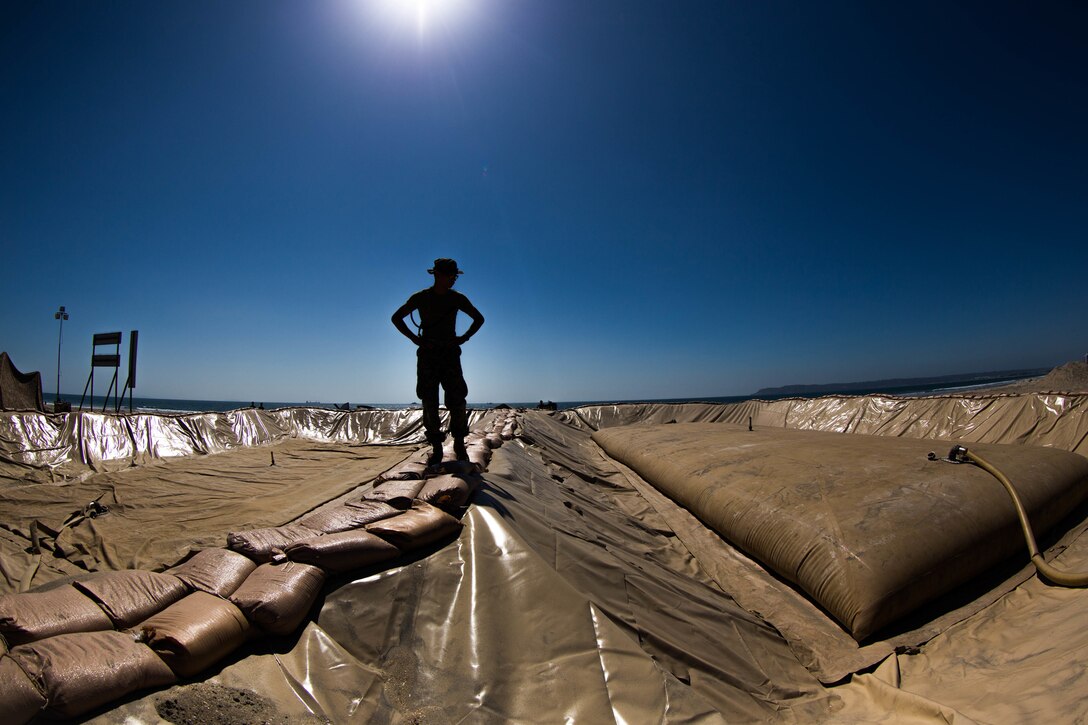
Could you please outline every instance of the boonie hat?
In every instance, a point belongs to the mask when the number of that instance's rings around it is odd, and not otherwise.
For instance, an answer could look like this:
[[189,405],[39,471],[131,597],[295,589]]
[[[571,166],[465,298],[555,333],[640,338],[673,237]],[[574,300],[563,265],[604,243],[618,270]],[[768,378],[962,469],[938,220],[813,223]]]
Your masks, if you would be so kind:
[[440,258],[435,260],[433,268],[426,270],[431,274],[440,273],[450,275],[460,275],[464,273],[459,269],[456,261],[449,258]]

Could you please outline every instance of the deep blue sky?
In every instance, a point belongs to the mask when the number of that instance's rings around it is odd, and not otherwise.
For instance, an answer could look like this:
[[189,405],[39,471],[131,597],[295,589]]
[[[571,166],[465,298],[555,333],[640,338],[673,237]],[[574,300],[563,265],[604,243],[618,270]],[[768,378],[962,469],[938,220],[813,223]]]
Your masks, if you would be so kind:
[[79,394],[87,378],[92,332],[140,329],[139,396],[237,400],[411,402],[414,391],[414,349],[388,323],[393,310],[430,280],[425,271],[436,256],[454,256],[466,272],[458,284],[488,319],[463,353],[472,402],[623,399],[746,394],[760,387],[1057,365],[1088,353],[1088,11],[1082,3],[792,2],[621,0],[314,0],[9,2],[0,11],[0,231],[4,262],[0,344],[22,371],[41,370],[47,395],[56,389],[57,306],[66,305],[61,390]]

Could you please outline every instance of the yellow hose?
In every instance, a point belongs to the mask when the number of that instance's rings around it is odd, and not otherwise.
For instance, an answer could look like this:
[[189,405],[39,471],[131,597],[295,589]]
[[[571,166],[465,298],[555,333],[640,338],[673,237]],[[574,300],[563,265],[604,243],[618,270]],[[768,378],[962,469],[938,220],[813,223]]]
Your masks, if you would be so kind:
[[1017,493],[1008,478],[985,459],[965,448],[960,448],[963,456],[996,478],[1004,487],[1012,499],[1023,530],[1030,557],[1039,574],[1047,580],[1055,584],[1068,587],[1083,587],[1088,585],[1088,572],[1078,573],[1061,571],[1049,565],[1043,558],[1038,549],[1034,535],[1026,513]]

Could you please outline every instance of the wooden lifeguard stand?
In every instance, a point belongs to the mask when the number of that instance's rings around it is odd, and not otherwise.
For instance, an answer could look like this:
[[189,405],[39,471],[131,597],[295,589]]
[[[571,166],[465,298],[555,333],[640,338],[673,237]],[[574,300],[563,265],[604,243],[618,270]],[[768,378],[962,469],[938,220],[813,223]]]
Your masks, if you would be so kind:
[[[102,411],[105,412],[108,404],[110,395],[115,389],[118,383],[118,379],[120,363],[120,346],[122,333],[118,332],[93,334],[92,345],[91,370],[78,408],[82,411],[89,387],[91,396],[90,407],[93,411],[93,381],[96,368],[113,368],[113,375],[110,386],[106,394]],[[98,347],[106,347],[111,345],[115,346],[113,353],[97,353]],[[120,391],[118,387],[115,411],[120,405]]]

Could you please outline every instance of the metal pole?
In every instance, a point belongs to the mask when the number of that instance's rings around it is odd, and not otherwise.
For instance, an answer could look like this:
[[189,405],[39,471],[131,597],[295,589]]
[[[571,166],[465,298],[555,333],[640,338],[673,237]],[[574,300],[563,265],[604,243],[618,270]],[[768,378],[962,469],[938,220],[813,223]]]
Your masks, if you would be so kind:
[[63,326],[63,321],[69,319],[69,315],[65,310],[65,306],[60,306],[58,311],[55,314],[55,319],[59,320],[58,347],[57,380],[57,389],[55,402],[60,402],[60,397],[61,360],[61,350]]

